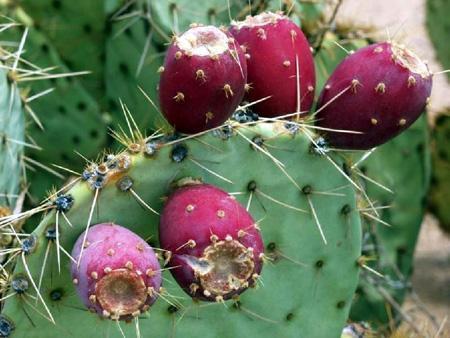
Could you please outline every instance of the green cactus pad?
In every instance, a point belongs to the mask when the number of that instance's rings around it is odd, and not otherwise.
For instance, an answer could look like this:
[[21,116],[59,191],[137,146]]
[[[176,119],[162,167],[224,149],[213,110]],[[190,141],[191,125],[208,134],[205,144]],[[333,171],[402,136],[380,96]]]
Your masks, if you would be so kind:
[[[435,47],[438,59],[441,62],[444,69],[450,69],[450,47],[448,43],[448,37],[450,33],[450,23],[448,19],[448,14],[450,11],[450,2],[446,0],[427,0],[427,26],[430,37]],[[450,79],[450,73],[447,73],[448,79]]]
[[43,0],[38,1],[32,0],[25,0],[20,2],[20,6],[33,18],[35,26],[48,40],[58,52],[62,61],[72,71],[90,71],[91,73],[79,79],[80,82],[91,95],[97,100],[103,100],[103,74],[105,39],[105,33],[106,15],[103,1],[97,1],[83,0],[79,1]]
[[[106,135],[104,123],[101,118],[98,105],[84,88],[78,82],[76,78],[62,78],[50,80],[34,81],[30,83],[32,92],[36,93],[54,87],[55,91],[30,104],[39,115],[44,127],[44,131],[39,130],[37,126],[30,127],[30,134],[43,149],[52,150],[34,154],[36,157],[46,162],[63,163],[69,165],[78,165],[80,159],[72,156],[71,150],[75,149],[87,157],[94,156],[104,144]],[[44,36],[34,29],[30,28],[27,44],[27,56],[29,61],[38,64],[41,68],[58,66],[58,73],[70,72],[59,58],[57,53],[51,46]]]
[[[291,10],[292,15],[298,18],[300,22],[301,27],[304,32],[309,39],[318,34],[320,30],[324,28],[325,22],[324,23],[327,6],[330,2],[326,0],[322,0],[307,2],[309,1],[296,0],[294,5]],[[289,11],[289,8],[286,8],[286,11]]]
[[[185,177],[199,178],[232,193],[243,205],[247,205],[261,229],[269,261],[264,265],[260,285],[241,294],[238,302],[228,300],[225,304],[193,302],[174,281],[168,271],[164,272],[166,293],[159,299],[149,312],[138,317],[142,337],[307,337],[326,338],[339,337],[347,317],[359,273],[358,258],[360,254],[361,235],[359,214],[356,208],[356,196],[351,184],[334,166],[342,167],[344,163],[341,158],[330,152],[328,158],[318,153],[304,133],[293,133],[292,124],[287,130],[284,123],[269,124],[259,123],[256,127],[236,126],[188,140],[169,141],[165,144],[152,141],[132,146],[122,156],[121,166],[126,166],[129,158],[130,164],[128,170],[108,174],[98,193],[96,207],[92,209],[95,193],[91,187],[98,180],[80,181],[68,191],[74,198],[74,205],[66,214],[74,228],[69,227],[63,217],[59,216],[60,244],[68,251],[85,228],[92,210],[91,224],[113,222],[128,227],[157,247],[158,216],[147,209],[136,199],[135,194],[153,209],[160,210],[171,183]],[[36,284],[42,270],[45,253],[49,251],[40,291],[55,320],[56,326],[50,323],[30,307],[28,303],[37,304],[31,297],[36,294],[31,285],[25,293],[7,298],[1,317],[15,327],[12,337],[45,337],[76,336],[97,336],[122,337],[117,323],[88,312],[76,295],[69,273],[67,257],[62,253],[61,275],[57,271],[55,242],[50,242],[46,237],[55,227],[55,212],[51,210],[34,232],[36,243],[34,250],[18,260],[12,279],[27,276],[24,260]],[[126,337],[136,336],[134,324],[119,323]],[[315,218],[319,219],[327,244],[322,239]],[[42,314],[46,313],[39,301],[36,307]],[[251,146],[246,139],[253,139],[257,145]],[[268,155],[280,161],[277,165]]]
[[[350,316],[352,320],[363,320],[372,322],[375,326],[382,326],[388,324],[389,319],[388,308],[395,314],[394,306],[388,300],[389,296],[400,305],[410,287],[410,279],[412,272],[413,255],[425,211],[430,175],[430,160],[427,121],[425,115],[411,127],[402,134],[374,151],[359,167],[364,174],[379,183],[392,190],[392,194],[365,179],[367,194],[377,207],[389,206],[389,208],[379,210],[379,216],[383,222],[389,223],[390,227],[365,216],[365,239],[363,247],[363,255],[377,259],[368,265],[385,276],[380,278],[369,272],[363,272]],[[366,204],[365,208],[371,209]]]
[[25,139],[25,121],[21,99],[18,87],[8,77],[8,70],[4,69],[0,69],[0,207],[7,207],[14,208],[16,196],[18,194],[21,181],[23,164],[22,157]]
[[430,199],[430,209],[435,214],[439,221],[441,228],[448,233],[450,233],[450,211],[448,207],[448,202],[450,199],[450,189],[449,185],[450,179],[450,149],[449,145],[450,135],[450,110],[439,116],[436,120],[435,128],[432,133],[432,162],[433,166],[432,181]]
[[126,125],[120,104],[120,100],[130,108],[138,125],[148,130],[164,127],[167,123],[159,112],[159,108],[153,107],[142,92],[137,87],[141,88],[157,106],[158,100],[157,88],[159,81],[158,69],[163,63],[164,53],[156,49],[151,40],[154,31],[149,29],[146,19],[141,19],[129,27],[128,21],[118,21],[113,24],[111,34],[107,41],[105,75],[106,95],[108,99],[108,108],[111,114],[113,125]]
[[[45,91],[54,87],[54,91],[28,104],[42,123],[44,130],[41,130],[37,124],[30,124],[27,132],[43,150],[27,149],[27,155],[37,161],[44,164],[54,163],[71,168],[78,168],[84,161],[80,156],[74,156],[74,150],[88,157],[94,156],[104,146],[107,134],[106,125],[102,119],[98,105],[84,88],[80,84],[76,78],[68,77],[34,80],[35,76],[30,76],[30,81],[20,82],[21,88],[27,88],[28,97]],[[26,54],[27,60],[43,69],[49,67],[58,67],[50,74],[58,74],[71,73],[62,62],[58,54],[46,38],[33,27],[29,27],[26,43]],[[44,182],[32,185],[32,194],[41,198],[44,191],[52,184],[61,184],[61,181],[41,172],[30,173],[31,180]],[[3,38],[12,41],[20,41],[23,31],[23,27],[14,27],[3,33]]]

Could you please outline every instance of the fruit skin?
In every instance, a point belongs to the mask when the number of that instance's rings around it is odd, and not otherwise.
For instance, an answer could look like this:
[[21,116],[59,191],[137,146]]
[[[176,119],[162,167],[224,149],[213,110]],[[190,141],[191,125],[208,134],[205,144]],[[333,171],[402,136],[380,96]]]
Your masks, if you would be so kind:
[[[269,117],[279,116],[300,111],[309,111],[313,103],[315,88],[315,72],[313,59],[309,44],[300,28],[287,17],[274,13],[268,12],[252,17],[248,17],[245,21],[232,23],[230,31],[236,39],[245,49],[247,55],[248,80],[250,87],[246,96],[247,100],[251,102],[271,96],[269,98],[255,105],[254,109],[260,116]],[[296,62],[298,56],[298,69],[300,86],[300,96],[297,92],[297,69]],[[245,24],[257,20],[264,20],[265,24],[251,26]],[[299,105],[298,95],[301,99]]]
[[[246,282],[250,285],[254,284],[262,269],[262,257],[264,246],[261,235],[253,218],[233,197],[224,191],[212,185],[204,184],[194,184],[177,189],[168,199],[161,216],[159,233],[162,248],[172,253],[171,266],[176,267],[171,270],[174,277],[183,289],[193,297],[208,300],[215,300],[217,296],[227,299],[244,291],[249,286],[241,285]],[[251,248],[250,256],[246,259],[252,261],[254,265],[247,278],[241,281],[239,289],[235,290],[231,288],[222,294],[207,289],[196,275],[194,265],[189,262],[196,258],[203,262],[215,263],[206,259],[201,259],[206,249],[215,243],[229,243],[236,241],[243,245],[239,249]],[[245,255],[242,251],[239,256]],[[227,282],[225,289],[229,286]]]
[[[104,308],[98,286],[106,276],[117,274],[124,274],[136,283],[133,289],[136,293],[140,292],[141,304],[123,314],[115,313],[122,319],[129,319],[133,311],[146,311],[151,304],[157,299],[156,294],[160,290],[162,278],[159,263],[153,249],[141,238],[126,228],[112,223],[103,223],[90,227],[87,236],[87,244],[83,250],[81,259],[79,259],[84,237],[84,232],[79,236],[72,250],[72,256],[79,264],[72,262],[71,267],[71,272],[78,294],[88,309],[94,309],[99,314],[105,317]],[[108,308],[106,317],[115,315]],[[90,295],[96,295],[97,301],[91,301]],[[153,288],[151,292],[147,296],[147,288]],[[142,296],[142,287],[144,291]]]
[[[319,98],[317,109],[317,124],[322,127],[339,130],[349,130],[361,132],[363,134],[332,132],[328,132],[326,136],[329,142],[335,147],[347,149],[369,149],[384,143],[409,127],[420,115],[423,111],[430,95],[432,84],[432,75],[425,64],[418,59],[414,60],[413,54],[394,42],[382,42],[365,47],[346,57],[339,65],[328,80]],[[404,66],[398,56],[399,51],[404,52],[403,57],[417,65],[414,71]]]
[[[160,80],[159,89],[160,106],[163,114],[171,125],[178,131],[184,133],[197,133],[220,125],[234,112],[244,95],[247,78],[247,69],[244,55],[238,43],[228,34],[213,26],[198,26],[190,29],[175,39],[167,52]],[[209,46],[213,51],[209,51],[205,54],[200,55],[184,49],[180,46],[188,37],[201,39],[200,44],[208,39],[213,39],[214,35],[223,45],[223,50],[214,50],[214,47]]]

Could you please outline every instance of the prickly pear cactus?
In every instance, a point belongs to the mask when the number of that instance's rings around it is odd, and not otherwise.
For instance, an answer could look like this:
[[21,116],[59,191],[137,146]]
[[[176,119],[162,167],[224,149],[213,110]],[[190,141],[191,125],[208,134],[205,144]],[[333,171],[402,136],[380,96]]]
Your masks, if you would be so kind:
[[[435,47],[438,58],[444,68],[449,70],[450,66],[450,47],[446,41],[450,30],[450,24],[446,15],[450,10],[450,3],[445,0],[427,0],[427,26],[430,37]],[[450,80],[450,73],[447,74]]]
[[[55,337],[63,335],[84,336],[107,335],[111,337],[132,336],[138,331],[138,336],[207,337],[257,336],[266,337],[339,337],[347,317],[358,278],[361,237],[355,190],[348,177],[342,174],[344,162],[340,157],[321,148],[308,127],[282,122],[271,124],[258,122],[256,126],[228,125],[199,137],[148,139],[144,142],[139,137],[129,144],[126,151],[108,156],[103,164],[89,164],[82,175],[39,208],[49,210],[37,229],[23,241],[17,252],[17,265],[9,278],[11,282],[1,317],[1,329],[5,336],[22,337]],[[260,280],[255,287],[244,292],[239,298],[222,303],[207,303],[194,301],[183,292],[166,270],[159,298],[149,311],[134,318],[135,326],[100,318],[85,309],[76,295],[69,272],[67,256],[79,235],[90,225],[113,221],[135,232],[157,249],[158,212],[162,209],[164,199],[170,192],[171,183],[187,177],[192,177],[217,186],[232,194],[250,211],[261,230],[265,248],[265,261]]]
[[[361,206],[366,210],[363,214],[364,226],[363,254],[369,262],[369,266],[383,275],[383,277],[363,272],[350,315],[352,320],[363,320],[372,322],[377,326],[384,326],[391,318],[389,312],[399,315],[395,318],[406,319],[399,311],[404,298],[411,287],[410,282],[414,251],[424,214],[427,200],[430,176],[430,158],[427,121],[425,115],[413,125],[413,126],[398,137],[379,147],[365,160],[358,165],[361,180],[365,182],[367,194],[374,204]],[[407,174],[403,168],[408,168]]]
[[23,158],[22,158],[25,141],[25,120],[23,108],[19,90],[15,82],[8,76],[8,70],[2,68],[0,71],[0,163],[0,215],[7,212],[7,208],[12,210],[14,208],[22,177]]
[[430,210],[435,214],[439,221],[441,228],[448,233],[450,233],[450,213],[448,209],[446,201],[449,201],[450,195],[450,191],[448,183],[450,178],[450,157],[448,144],[450,139],[450,111],[447,111],[439,116],[436,120],[434,129],[432,132],[432,176],[430,198]]

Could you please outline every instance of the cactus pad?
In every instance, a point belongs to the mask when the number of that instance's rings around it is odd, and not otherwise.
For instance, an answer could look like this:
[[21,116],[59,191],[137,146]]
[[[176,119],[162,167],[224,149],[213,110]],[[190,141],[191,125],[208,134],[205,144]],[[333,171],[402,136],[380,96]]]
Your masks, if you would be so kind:
[[[296,131],[292,124],[277,123],[271,124],[258,123],[257,127],[227,126],[191,140],[157,139],[130,144],[127,151],[107,158],[103,164],[87,166],[81,181],[60,193],[73,197],[73,205],[47,202],[43,208],[56,209],[47,214],[41,223],[24,245],[11,278],[14,282],[25,278],[28,288],[8,298],[2,312],[2,319],[15,327],[13,337],[38,337],[45,331],[47,338],[64,335],[87,336],[106,334],[115,337],[135,335],[136,325],[118,324],[86,311],[75,294],[68,267],[69,260],[63,252],[57,254],[58,246],[68,252],[87,224],[113,221],[128,228],[149,241],[153,247],[158,247],[158,215],[171,183],[185,177],[193,177],[220,187],[233,195],[250,211],[260,227],[266,247],[266,262],[258,285],[242,294],[238,300],[230,300],[224,304],[193,302],[174,282],[168,271],[164,271],[164,288],[158,301],[151,307],[149,316],[141,315],[137,322],[143,335],[182,337],[252,336],[269,337],[339,337],[347,317],[358,275],[361,233],[354,189],[347,179],[336,168],[345,164],[339,157],[311,145],[311,130]],[[35,291],[32,281],[39,285],[42,296],[35,307],[41,314],[33,310]],[[50,317],[50,311],[57,325],[51,324],[44,316]],[[61,274],[57,269],[58,256],[61,261]],[[42,306],[42,299],[47,304],[49,312]]]
[[91,73],[79,79],[80,83],[84,86],[86,90],[98,100],[102,100],[103,82],[104,48],[106,16],[103,1],[74,1],[48,0],[40,1],[26,0],[20,2],[21,8],[32,16],[36,27],[48,40],[57,51],[65,65],[72,71],[90,71]]
[[[384,224],[373,219],[374,213],[370,211],[364,213],[365,232],[363,249],[363,253],[369,259],[376,259],[369,265],[374,269],[384,275],[384,279],[369,273],[363,272],[351,314],[351,320],[364,320],[373,322],[377,326],[388,323],[389,317],[387,309],[391,308],[394,313],[398,310],[390,299],[400,305],[410,287],[410,277],[412,273],[413,254],[425,211],[430,174],[430,160],[427,123],[424,115],[413,126],[401,135],[375,150],[368,158],[359,165],[362,173],[393,192],[390,192],[372,182],[365,180],[367,194],[375,204],[375,208],[382,207],[378,211],[379,217]],[[367,211],[372,208],[366,205]],[[407,173],[403,168],[408,168]]]
[[[450,11],[450,2],[443,0],[427,0],[427,26],[430,37],[435,47],[438,58],[444,68],[449,70],[450,66],[450,47],[447,40],[450,30],[450,24],[447,15]],[[448,79],[450,79],[450,73],[447,73]]]
[[0,207],[8,207],[12,209],[15,205],[15,201],[21,181],[23,161],[22,156],[25,139],[25,119],[19,90],[15,83],[10,80],[6,69],[0,69],[0,165]]
[[448,233],[450,233],[450,211],[446,203],[450,200],[450,188],[448,183],[450,179],[450,150],[449,146],[450,134],[450,110],[445,113],[440,115],[436,120],[435,128],[432,133],[432,160],[433,168],[432,181],[430,200],[430,209],[438,218],[441,228]]

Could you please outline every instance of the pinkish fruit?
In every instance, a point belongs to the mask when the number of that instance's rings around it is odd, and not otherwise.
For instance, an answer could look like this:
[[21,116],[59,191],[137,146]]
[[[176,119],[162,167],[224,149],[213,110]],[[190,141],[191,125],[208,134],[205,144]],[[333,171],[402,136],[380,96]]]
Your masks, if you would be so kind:
[[244,96],[247,77],[247,69],[244,55],[238,43],[228,34],[213,26],[198,26],[188,30],[180,36],[175,38],[167,52],[161,75],[159,87],[159,95],[162,112],[168,121],[177,131],[185,133],[197,133],[221,125],[235,110]]
[[[114,319],[126,320],[148,310],[151,304],[156,300],[161,284],[161,274],[159,262],[152,248],[141,238],[126,228],[110,223],[102,223],[89,228],[79,266],[73,261],[71,268],[72,277],[78,293],[84,304],[90,309],[94,310],[100,315]],[[72,252],[72,257],[78,262],[84,237],[83,232],[76,242]]]
[[171,271],[174,277],[183,289],[193,297],[208,300],[222,301],[240,293],[255,283],[262,269],[263,244],[260,232],[255,222],[250,215],[234,198],[215,186],[203,184],[185,186],[175,191],[169,198],[162,213],[160,223],[160,241],[162,248],[171,252],[171,259],[169,264],[173,267]]
[[425,63],[418,58],[415,54],[403,46],[393,42],[382,42],[365,47],[346,57],[338,66],[328,80],[322,92],[318,103],[317,124],[322,127],[338,130],[348,130],[360,132],[362,134],[336,132],[332,131],[327,132],[327,139],[334,147],[349,149],[369,149],[384,143],[392,138],[410,126],[422,113],[428,101],[432,85],[432,74]]
[[249,16],[242,22],[233,22],[230,31],[246,52],[249,84],[246,99],[252,102],[269,96],[271,97],[255,105],[254,109],[260,116],[271,117],[279,116],[300,111],[309,111],[313,102],[315,89],[315,71],[313,59],[309,44],[300,28],[287,17],[279,14],[268,12],[253,17]]

